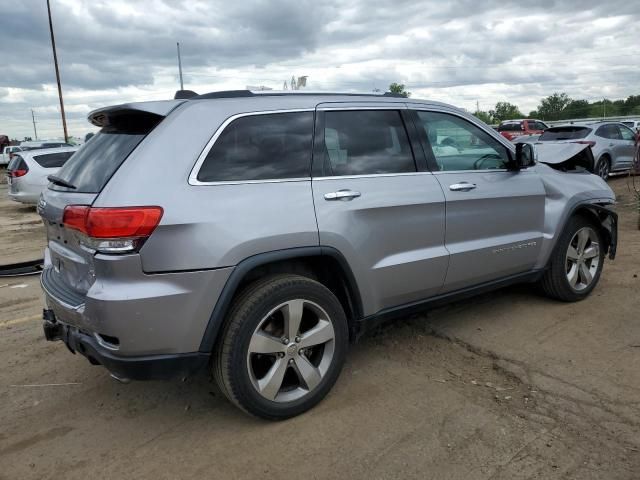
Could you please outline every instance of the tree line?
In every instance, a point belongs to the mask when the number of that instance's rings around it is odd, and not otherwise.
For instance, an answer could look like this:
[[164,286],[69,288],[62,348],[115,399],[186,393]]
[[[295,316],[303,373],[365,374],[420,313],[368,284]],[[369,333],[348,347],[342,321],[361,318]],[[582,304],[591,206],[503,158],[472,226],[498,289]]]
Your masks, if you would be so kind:
[[640,115],[640,95],[632,95],[625,99],[615,100],[604,99],[591,102],[584,100],[570,98],[566,93],[555,93],[541,100],[539,106],[527,115],[523,114],[517,105],[506,102],[498,102],[493,109],[486,111],[479,110],[473,113],[478,118],[488,124],[495,124],[505,120],[521,118],[533,118],[550,121],[578,118],[598,118],[616,116]]

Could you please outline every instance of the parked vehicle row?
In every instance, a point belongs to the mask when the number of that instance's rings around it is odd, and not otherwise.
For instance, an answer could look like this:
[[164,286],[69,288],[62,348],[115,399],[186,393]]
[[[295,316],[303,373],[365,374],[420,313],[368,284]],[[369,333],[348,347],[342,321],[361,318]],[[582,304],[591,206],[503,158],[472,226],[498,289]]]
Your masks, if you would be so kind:
[[587,144],[591,147],[595,161],[592,171],[604,179],[608,178],[609,174],[626,171],[630,169],[633,163],[635,152],[635,134],[630,128],[619,122],[596,122],[582,125],[564,125],[551,127],[547,129],[540,135],[517,137],[513,141],[517,143],[565,142]]
[[72,145],[60,141],[45,140],[41,141],[29,141],[21,142],[20,145],[12,145],[4,147],[0,155],[0,166],[6,166],[17,152],[49,148],[70,147]]
[[385,95],[287,94],[240,91],[199,95],[182,92],[178,100],[120,105],[93,111],[88,119],[101,130],[63,165],[37,205],[46,227],[48,242],[41,281],[46,301],[44,330],[47,340],[62,340],[70,349],[103,366],[119,379],[146,379],[189,374],[208,367],[225,395],[241,409],[263,418],[282,419],[308,411],[328,393],[339,376],[350,341],[389,318],[515,282],[538,281],[550,297],[571,302],[585,298],[598,283],[606,254],[615,255],[617,234],[613,192],[599,176],[562,167],[562,160],[534,163],[532,145],[515,145],[467,113],[445,104]]
[[65,147],[61,148],[51,148],[17,152],[7,167],[8,195],[12,200],[26,204],[36,205],[41,194],[49,182],[48,177],[55,174],[78,149],[77,147]]

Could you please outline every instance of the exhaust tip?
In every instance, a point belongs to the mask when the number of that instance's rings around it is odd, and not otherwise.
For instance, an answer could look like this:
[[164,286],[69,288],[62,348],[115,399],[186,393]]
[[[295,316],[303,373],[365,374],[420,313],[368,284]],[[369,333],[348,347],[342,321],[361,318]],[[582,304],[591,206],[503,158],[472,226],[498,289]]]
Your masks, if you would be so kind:
[[110,373],[110,376],[114,379],[120,383],[125,384],[129,384],[131,380],[128,378],[122,377],[114,373]]

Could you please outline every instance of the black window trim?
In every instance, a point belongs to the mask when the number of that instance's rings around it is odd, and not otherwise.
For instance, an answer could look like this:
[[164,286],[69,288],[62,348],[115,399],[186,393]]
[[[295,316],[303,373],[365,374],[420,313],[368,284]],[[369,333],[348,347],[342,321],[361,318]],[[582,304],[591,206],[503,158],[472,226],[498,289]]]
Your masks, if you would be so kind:
[[[418,113],[419,111],[426,112],[448,114],[459,118],[475,126],[484,132],[498,143],[504,147],[511,162],[514,162],[515,145],[511,146],[506,144],[504,137],[494,130],[490,131],[482,126],[479,122],[474,119],[470,119],[460,113],[446,109],[434,107],[422,108],[412,106],[409,111],[412,115],[413,119],[423,150],[428,162],[431,173],[439,175],[466,173],[487,173],[510,172],[514,170],[509,168],[499,169],[465,170],[439,170],[437,162],[434,156],[427,136],[423,128],[419,128],[420,124]],[[521,170],[526,171],[527,169]]]
[[[286,109],[245,112],[229,116],[218,128],[207,143],[197,159],[189,174],[188,180],[188,184],[194,186],[228,185],[274,183],[309,181],[312,177],[281,178],[271,179],[249,180],[211,181],[202,181],[197,178],[200,170],[208,154],[218,139],[229,125],[235,120],[243,117],[273,114],[308,112],[314,113],[316,108],[303,108],[299,109]],[[310,150],[312,149],[310,144]]]
[[[426,173],[431,174],[426,167],[424,153],[417,143],[417,135],[413,120],[409,115],[410,109],[403,103],[377,104],[364,104],[359,102],[352,106],[333,106],[327,103],[320,104],[316,110],[316,119],[314,125],[314,134],[312,172],[313,180],[342,179],[387,177],[417,175]],[[416,170],[412,172],[380,173],[368,174],[338,175],[324,175],[323,169],[324,155],[324,136],[317,133],[324,131],[325,119],[325,112],[356,111],[388,111],[390,110],[400,112],[401,119],[407,135]]]

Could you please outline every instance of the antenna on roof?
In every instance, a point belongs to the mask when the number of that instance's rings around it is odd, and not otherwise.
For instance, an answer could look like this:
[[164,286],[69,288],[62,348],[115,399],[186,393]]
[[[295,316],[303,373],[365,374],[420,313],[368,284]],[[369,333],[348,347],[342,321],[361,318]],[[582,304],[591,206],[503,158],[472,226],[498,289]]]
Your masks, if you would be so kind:
[[182,89],[175,92],[174,99],[189,99],[197,96],[199,95],[195,92],[191,90],[184,90]]

